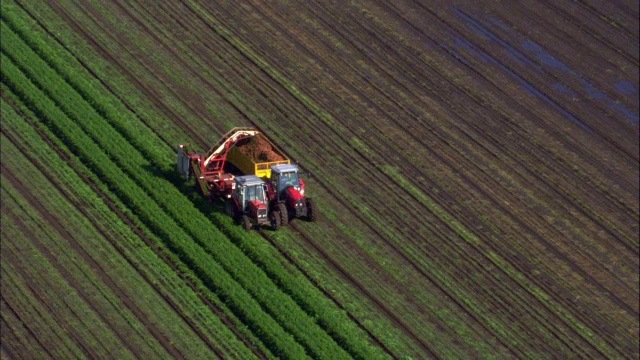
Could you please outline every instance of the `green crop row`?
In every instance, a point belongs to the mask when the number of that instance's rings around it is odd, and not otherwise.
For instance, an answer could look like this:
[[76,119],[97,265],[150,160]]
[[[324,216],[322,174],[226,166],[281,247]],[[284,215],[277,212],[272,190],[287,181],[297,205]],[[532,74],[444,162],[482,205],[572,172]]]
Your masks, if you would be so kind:
[[[73,233],[87,240],[79,243],[87,253],[91,253],[98,263],[115,279],[121,279],[120,284],[128,288],[134,302],[141,302],[137,305],[157,324],[171,332],[174,346],[178,347],[182,346],[195,356],[206,356],[199,338],[189,330],[172,309],[155,305],[158,301],[153,294],[158,291],[164,291],[177,307],[189,306],[181,312],[184,318],[204,317],[208,320],[195,322],[198,327],[203,327],[203,334],[208,337],[214,337],[213,342],[221,344],[233,354],[243,354],[242,358],[250,356],[246,349],[221,321],[206,308],[196,310],[192,290],[176,284],[176,274],[133,234],[123,223],[109,219],[108,215],[113,215],[87,185],[73,173],[51,148],[34,137],[33,130],[13,114],[6,110],[3,102],[3,120],[7,131],[11,132],[22,147],[24,152],[36,159],[47,159],[37,164],[41,170],[36,170],[18,150],[14,150],[10,140],[3,136],[2,141],[3,153],[6,157],[4,164],[13,168],[24,177],[28,178],[34,195],[38,197],[50,213],[64,223],[66,229],[78,229]],[[60,199],[58,193],[48,185],[42,173],[50,180],[59,183],[60,189],[64,188],[66,197],[74,200],[75,207],[81,208],[87,219],[100,229],[101,233],[112,238],[111,243],[127,256],[126,261],[117,255],[116,249],[107,245],[101,235],[85,222],[80,221],[82,217],[73,207],[68,207],[65,199]],[[155,290],[135,275],[141,266],[149,282],[154,284]],[[60,246],[59,252],[64,252],[65,246]],[[185,298],[193,304],[183,304]],[[136,264],[135,269],[130,267],[130,263]],[[163,298],[159,304],[166,303]],[[96,281],[96,288],[101,284]]]
[[[278,295],[278,290],[272,292],[259,285],[271,283],[268,278],[256,268],[253,272],[251,266],[237,264],[245,258],[239,254],[235,258],[218,256],[219,260],[226,264],[225,269],[236,277],[241,279],[245,287],[252,290],[255,297],[263,299],[262,303],[270,309],[271,314],[279,318],[281,323],[288,324],[292,331],[303,339],[308,338],[305,343],[309,350],[316,354],[333,354],[341,352],[340,348],[336,348],[331,339],[321,340],[327,335],[323,332],[314,330],[314,325],[306,320],[306,314],[300,311],[294,303],[284,293],[276,303],[267,301],[259,294],[271,293],[271,296]],[[101,117],[96,114],[92,114],[90,122],[85,123],[89,130],[94,132],[94,139],[102,143],[102,148],[107,151],[112,159],[120,159],[120,166],[129,171],[127,175],[132,177],[144,184],[145,178],[135,171],[146,166],[154,166],[139,156],[138,152],[114,130],[106,124],[101,125],[99,131],[96,126]],[[153,185],[147,184],[147,191],[154,195],[157,201],[164,203],[163,210],[172,214],[186,229],[190,228],[189,235],[195,238],[199,238],[201,244],[208,249],[209,254],[230,253],[235,247],[220,248],[222,241],[218,241],[206,243],[198,229],[204,229],[211,228],[211,223],[198,212],[194,212],[192,218],[180,212],[175,201],[171,202],[168,196],[181,195],[163,179],[158,179]],[[57,76],[52,72],[38,73],[32,69],[49,69],[43,64],[31,65],[25,68],[32,79],[40,76],[41,86],[45,86],[43,79],[48,79],[46,86],[53,88],[47,92],[50,97],[57,97],[57,94],[66,94],[58,100],[64,109],[64,102],[74,101],[74,108],[66,107],[65,112],[75,113],[74,118],[78,121],[94,111],[89,106],[81,110],[83,101],[81,98],[73,98],[73,90],[65,87],[66,83],[60,88],[56,88],[57,83],[50,81]],[[20,48],[15,46],[10,49],[2,48],[6,53],[23,51],[14,56],[24,59],[30,59],[35,63],[39,62],[36,56],[29,57],[28,47]],[[121,146],[113,146],[114,139],[122,139]],[[295,320],[286,317],[297,314]],[[18,39],[12,39],[14,45],[18,43]],[[265,280],[255,280],[261,278]]]
[[[10,221],[6,230],[3,225],[3,233],[8,236],[3,237],[3,256],[10,258],[11,267],[8,271],[10,277],[23,276],[28,283],[23,295],[31,293],[39,301],[46,301],[46,309],[54,315],[56,326],[69,327],[82,336],[82,342],[100,357],[106,357],[110,355],[118,358],[129,359],[134,358],[131,350],[112,328],[109,320],[105,319],[95,311],[93,305],[83,298],[84,294],[79,290],[70,285],[67,279],[48,261],[47,256],[37,249],[29,239],[34,236],[49,240],[49,234],[41,232],[34,232],[31,236]],[[3,195],[7,195],[10,204],[14,204],[10,190],[5,184],[6,179],[3,179]],[[148,355],[156,353],[143,346],[139,351]]]
[[[76,358],[81,358],[85,356],[80,344],[75,343],[68,332],[62,327],[56,317],[56,313],[51,312],[46,303],[40,302],[34,293],[30,290],[27,280],[23,278],[9,261],[3,260],[1,264],[2,294],[2,300],[11,306],[3,306],[1,312],[3,319],[10,314],[18,318],[18,322],[10,322],[16,329],[17,342],[25,347],[17,347],[24,349],[29,349],[28,354],[35,358],[46,358],[47,356],[38,357],[38,346],[43,343],[57,345],[44,348],[50,357],[63,359]],[[13,234],[19,240],[30,241],[23,233],[15,233],[11,231],[11,225],[3,216],[3,225],[0,234],[4,240]],[[2,338],[4,348],[8,345],[5,337],[11,333],[10,327],[3,327]],[[37,345],[30,347],[32,341]],[[2,196],[6,195],[3,188]],[[20,333],[26,335],[20,337]],[[3,243],[3,251],[5,246]]]
[[[300,276],[293,282],[289,273],[282,272],[281,265],[271,254],[256,251],[258,243],[255,236],[247,236],[225,216],[220,211],[214,211],[211,215],[215,222],[224,229],[224,233],[240,246],[244,252],[268,272],[270,276],[308,312],[313,314],[328,332],[353,354],[366,358],[380,355],[380,350],[370,345],[366,339],[367,335],[350,320],[344,311],[338,311],[333,303],[327,299],[306,279]],[[94,100],[92,104],[122,133],[127,135],[127,139],[137,141],[136,147],[157,164],[166,164],[167,155],[162,153],[165,148],[158,147],[154,137],[147,129],[136,128],[129,125],[136,120],[122,116],[111,103],[101,104],[101,101]],[[59,72],[65,71],[72,74],[63,75],[86,99],[103,99],[105,94],[98,94],[96,90],[75,79],[68,63],[63,66],[58,63],[55,67]],[[136,134],[140,138],[146,139],[145,143],[135,139]],[[47,54],[42,51],[37,51],[41,56]]]
[[[36,113],[38,117],[54,130],[76,155],[86,162],[90,169],[108,183],[112,191],[124,201],[167,245],[171,249],[201,277],[205,283],[223,299],[227,301],[231,309],[278,355],[296,358],[305,356],[305,350],[270,317],[242,286],[235,281],[218,263],[160,208],[160,206],[117,166],[111,160],[98,146],[45,95],[26,78],[8,57],[4,57],[2,63],[3,81]],[[218,237],[211,236],[209,241],[219,241]]]
[[[274,249],[258,236],[252,236],[236,231],[236,227],[222,214],[216,209],[209,214],[239,246],[243,251],[268,272],[270,276],[308,312],[318,318],[318,322],[351,353],[364,358],[380,357],[381,350],[371,345],[366,333],[350,320],[346,312],[337,310],[335,304],[320,293],[296,268],[285,262],[274,253]],[[40,40],[33,34],[38,32],[37,23],[31,22],[24,24],[25,19],[17,19],[7,16],[11,22],[35,30],[19,34],[25,38],[32,37],[29,41],[30,46],[35,47],[49,46],[53,42]],[[65,52],[57,50],[50,62],[56,62],[55,68],[60,72],[65,71],[70,72],[78,66],[73,65],[76,60]],[[390,341],[393,332],[397,336],[397,330],[389,324],[380,328],[381,341]],[[94,82],[88,80],[73,85],[77,90],[81,87],[86,87]],[[273,235],[280,239],[291,238],[291,234],[286,232]],[[127,124],[133,121],[125,121],[127,113],[123,115],[117,115],[116,118]],[[97,104],[107,114],[113,114],[108,107]],[[68,75],[64,79],[73,80],[78,76]],[[97,72],[102,69],[105,65],[96,65]],[[280,268],[289,266],[287,271],[283,272]],[[82,88],[82,92],[86,94],[90,91]],[[142,131],[140,135],[146,137],[147,133]],[[100,93],[100,99],[108,97]],[[112,100],[108,105],[119,106],[114,104]],[[353,312],[361,311],[358,306]],[[362,316],[370,317],[370,313]],[[45,53],[38,51],[41,56]],[[14,13],[21,9],[17,8]],[[403,353],[402,349],[397,352]],[[378,323],[369,321],[368,323]]]
[[[48,179],[53,179],[67,189],[65,195],[72,200],[101,231],[117,241],[112,242],[131,262],[136,264],[138,271],[145,274],[159,291],[163,293],[179,307],[182,315],[191,318],[203,335],[217,337],[218,342],[238,357],[247,358],[246,347],[233,338],[226,327],[177,275],[175,271],[179,272],[193,283],[198,283],[199,292],[207,294],[207,298],[220,308],[225,306],[207,289],[199,284],[199,280],[189,269],[185,267],[175,255],[167,250],[161,240],[156,238],[137,218],[135,214],[125,207],[106,187],[99,178],[85,168],[83,163],[71,154],[67,154],[67,163],[56,154],[54,149],[45,144],[37,133],[9,107],[3,101],[2,106],[2,116],[5,128],[24,153],[28,153],[30,157],[45,173]],[[87,178],[102,194],[118,204],[119,210],[133,221],[132,225],[124,224],[120,218],[110,210],[100,197],[80,178],[78,174]],[[153,248],[162,249],[162,255],[169,258],[177,268],[173,270],[134,234],[131,226],[138,228],[152,243]],[[47,140],[53,142],[58,151],[68,152],[67,148],[52,135],[45,126],[38,129],[46,135]],[[16,104],[23,117],[30,118],[35,117],[24,107]],[[3,87],[5,99],[11,98],[11,91]],[[251,337],[251,333],[244,333],[245,337]]]
[[[153,167],[152,163],[148,161],[115,130],[108,125],[94,110],[63,81],[53,81],[58,75],[29,50],[28,46],[21,46],[19,37],[12,38],[11,30],[5,28],[13,45],[10,49],[3,48],[4,51],[13,51],[16,56],[30,65],[24,68],[30,74],[32,79],[38,79],[41,85],[49,88],[48,96],[57,100],[62,108],[73,116],[75,120],[85,125],[84,129],[93,134],[93,138],[100,142],[102,150],[108,153],[109,157],[115,161],[119,160],[119,165],[127,174],[145,187],[158,203],[163,204],[162,209],[180,223],[192,239],[196,239],[218,262],[231,277],[239,280],[244,288],[275,318],[303,341],[309,351],[317,355],[338,353],[342,350],[287,296],[279,291],[260,269],[251,263],[230,243],[225,249],[223,235],[213,227],[209,221],[192,207],[186,207],[175,199],[185,198],[165,179],[156,177],[149,171],[144,175],[144,167]],[[173,236],[172,230],[165,230],[165,237]],[[95,151],[90,154],[95,157]],[[155,177],[153,182],[148,180]]]

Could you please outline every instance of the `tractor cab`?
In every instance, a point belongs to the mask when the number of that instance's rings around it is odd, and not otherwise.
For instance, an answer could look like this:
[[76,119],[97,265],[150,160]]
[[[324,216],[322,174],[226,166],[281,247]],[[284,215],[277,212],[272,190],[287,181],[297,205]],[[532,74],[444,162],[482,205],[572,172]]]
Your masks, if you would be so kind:
[[239,207],[245,212],[249,213],[253,204],[254,207],[265,207],[264,216],[266,218],[266,204],[267,204],[265,191],[266,185],[264,181],[255,175],[248,175],[246,176],[239,176],[235,177],[236,185],[235,187],[238,198]]
[[281,225],[287,225],[290,218],[295,218],[305,216],[311,221],[314,221],[317,213],[316,206],[312,199],[305,196],[305,182],[299,176],[299,170],[297,165],[291,164],[278,164],[270,167],[271,171],[271,176],[268,185],[268,196],[272,203],[272,207],[277,209],[282,216]]
[[304,182],[299,178],[297,166],[292,164],[282,164],[280,165],[275,165],[271,167],[271,183],[274,189],[278,201],[286,201],[288,188],[293,188],[300,196],[304,197]]
[[235,176],[235,191],[225,204],[226,210],[228,214],[242,223],[246,230],[250,229],[255,225],[270,224],[275,231],[280,227],[280,221],[281,217],[279,213],[272,211],[270,213],[268,208],[269,202],[266,194],[267,186],[263,180],[255,175]]

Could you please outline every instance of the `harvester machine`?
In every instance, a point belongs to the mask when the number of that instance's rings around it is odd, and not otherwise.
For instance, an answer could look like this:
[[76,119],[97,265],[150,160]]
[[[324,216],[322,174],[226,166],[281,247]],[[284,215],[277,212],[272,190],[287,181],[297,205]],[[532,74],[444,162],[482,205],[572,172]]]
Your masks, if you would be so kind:
[[267,185],[262,179],[255,177],[237,176],[233,173],[228,171],[227,158],[231,149],[239,141],[256,136],[259,132],[255,129],[237,127],[226,133],[207,153],[200,153],[196,151],[189,144],[179,144],[177,151],[177,169],[187,180],[192,176],[196,178],[196,188],[208,201],[214,201],[219,198],[224,199],[226,212],[242,225],[246,230],[250,230],[254,225],[270,224],[275,231],[280,227],[282,217],[279,213],[269,212],[268,199],[266,195]]
[[186,178],[193,176],[197,179],[196,188],[208,199],[212,201],[221,197],[225,202],[225,211],[248,230],[256,225],[269,224],[275,229],[287,224],[291,218],[304,217],[311,221],[315,220],[317,213],[316,205],[311,198],[306,197],[304,181],[300,178],[298,166],[291,163],[284,153],[255,128],[237,128],[230,130],[207,152],[203,154],[194,151],[190,145],[178,145],[178,171]]

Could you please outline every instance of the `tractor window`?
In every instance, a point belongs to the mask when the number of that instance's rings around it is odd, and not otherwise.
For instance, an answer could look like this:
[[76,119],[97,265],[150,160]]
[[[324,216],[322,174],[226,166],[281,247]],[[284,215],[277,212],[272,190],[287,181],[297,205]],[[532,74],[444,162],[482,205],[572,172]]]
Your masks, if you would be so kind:
[[300,190],[300,184],[298,174],[296,171],[292,172],[281,173],[279,178],[278,181],[278,193],[280,193],[286,189],[287,187],[292,186],[296,188],[298,190]]
[[264,204],[265,201],[264,190],[262,185],[252,185],[250,186],[246,186],[243,193],[244,197],[243,196],[244,205],[245,209],[249,204],[249,202],[253,200],[257,200]]

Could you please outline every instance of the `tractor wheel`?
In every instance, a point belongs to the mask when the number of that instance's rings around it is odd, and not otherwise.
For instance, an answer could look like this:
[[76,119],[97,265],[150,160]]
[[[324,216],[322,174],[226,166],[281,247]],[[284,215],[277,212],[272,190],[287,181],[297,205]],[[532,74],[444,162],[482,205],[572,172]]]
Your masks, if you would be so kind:
[[277,205],[277,209],[279,212],[281,216],[281,225],[283,226],[287,226],[289,221],[289,217],[287,208],[285,204],[283,203],[278,203]]
[[307,217],[308,221],[312,222],[316,221],[317,216],[318,212],[317,207],[315,203],[311,198],[307,198],[306,200],[307,210]]
[[281,214],[278,212],[280,211],[275,210],[270,213],[270,218],[272,230],[275,231],[279,230],[279,229],[281,225]]
[[235,204],[231,198],[227,198],[225,202],[225,210],[226,212],[231,218],[236,219],[236,209]]
[[244,229],[248,232],[251,230],[252,226],[250,218],[246,215],[242,215],[241,218],[241,223]]

